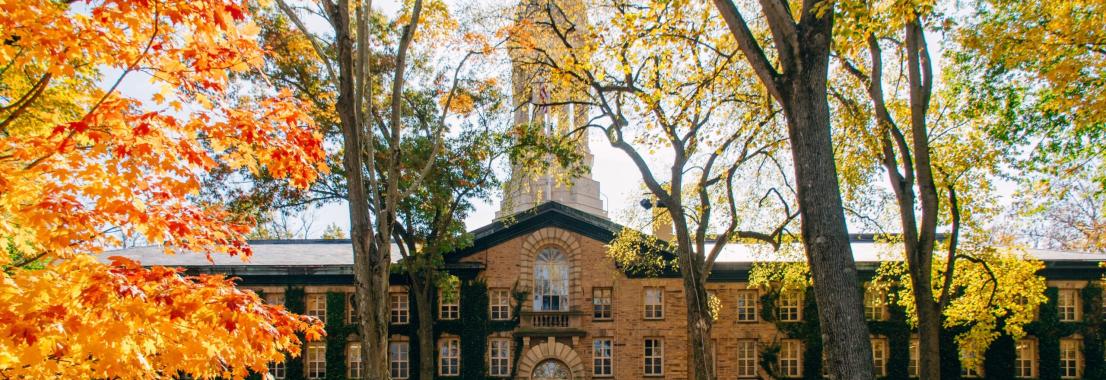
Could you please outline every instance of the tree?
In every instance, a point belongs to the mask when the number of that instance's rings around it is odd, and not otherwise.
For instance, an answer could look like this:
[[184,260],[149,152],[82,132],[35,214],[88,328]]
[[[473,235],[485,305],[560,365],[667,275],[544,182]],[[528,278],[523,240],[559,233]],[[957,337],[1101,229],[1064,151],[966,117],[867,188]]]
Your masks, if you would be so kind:
[[745,58],[773,100],[779,103],[787,120],[787,129],[793,158],[803,242],[816,286],[814,294],[819,308],[820,325],[827,344],[830,373],[837,379],[871,379],[873,375],[872,358],[867,326],[864,322],[861,295],[855,290],[858,280],[852,255],[834,159],[834,150],[831,138],[831,116],[827,96],[830,50],[833,43],[834,18],[836,13],[834,1],[803,0],[798,9],[792,11],[790,1],[761,0],[760,5],[770,33],[775,62],[766,53],[760,39],[753,32],[742,11],[733,0],[713,0],[744,54]]
[[1017,192],[1012,209],[1013,217],[1023,222],[1018,231],[1023,235],[1025,241],[1036,248],[1070,250],[1088,252],[1106,252],[1106,199],[1093,179],[1093,172],[1096,166],[1090,166],[1077,171],[1069,176],[1063,177],[1042,173],[1032,177],[1027,181],[1030,185]]
[[967,88],[980,100],[997,99],[1002,107],[1010,113],[1009,123],[997,123],[990,128],[991,133],[999,142],[1025,148],[1027,154],[1022,167],[1063,176],[1070,175],[1089,165],[1096,168],[1091,174],[1100,187],[1106,186],[1106,172],[1101,164],[1106,142],[1106,94],[1101,91],[1101,79],[1106,73],[1106,48],[1099,33],[1106,25],[1102,14],[1106,9],[1101,2],[1084,0],[1057,2],[1045,1],[979,0],[964,21],[954,25],[956,64],[966,67],[974,86]]
[[[285,352],[298,355],[301,339],[318,340],[323,330],[317,321],[262,302],[255,293],[236,289],[232,280],[218,275],[186,276],[175,268],[145,267],[123,257],[99,257],[120,240],[108,230],[164,245],[167,253],[191,251],[247,257],[252,253],[242,236],[250,229],[250,220],[236,220],[222,207],[194,201],[204,174],[220,164],[266,171],[301,188],[316,179],[324,151],[313,125],[288,92],[261,85],[246,92],[230,79],[231,75],[256,69],[262,53],[245,4],[227,1],[91,2],[77,6],[66,2],[34,1],[2,6],[0,56],[0,182],[0,234],[13,254],[0,257],[0,375],[11,378],[134,378],[167,377],[182,373],[205,378],[244,378],[250,371],[265,372],[269,362],[284,360]],[[149,79],[155,92],[147,102],[120,92],[124,82],[140,74]]]
[[[920,377],[938,379],[941,375],[940,355],[941,309],[948,299],[938,300],[933,288],[933,268],[939,213],[939,200],[927,124],[934,84],[932,63],[924,31],[924,19],[932,9],[927,5],[877,3],[843,9],[864,9],[856,12],[845,12],[846,25],[855,29],[852,34],[863,36],[868,46],[868,72],[859,69],[846,57],[841,59],[848,72],[865,84],[872,106],[880,160],[897,201],[907,271],[911,280],[919,331]],[[900,31],[902,35],[900,47],[907,71],[907,124],[901,124],[888,105],[884,88],[883,69],[884,52],[880,41],[895,35]],[[954,278],[956,244],[959,237],[959,220],[954,220],[948,262],[949,279]],[[950,207],[957,209],[955,187],[949,185]],[[953,218],[959,218],[958,210],[954,210]],[[901,19],[887,14],[904,15]]]
[[[294,8],[282,0],[278,0],[277,5],[309,42],[337,95],[333,104],[342,136],[344,174],[350,213],[360,337],[363,351],[366,379],[389,379],[387,351],[376,348],[388,346],[388,294],[391,247],[400,202],[416,190],[432,168],[433,159],[441,150],[446,116],[453,106],[457,83],[441,92],[442,106],[436,117],[438,122],[424,125],[427,129],[410,128],[404,119],[404,94],[408,87],[409,56],[425,11],[432,22],[422,36],[434,36],[457,25],[449,19],[444,4],[439,1],[424,2],[417,0],[404,8],[396,25],[402,25],[397,33],[384,27],[371,7],[371,1],[322,0],[317,3],[318,9]],[[432,139],[425,166],[407,167],[403,158],[405,142],[421,132]],[[320,14],[332,29],[325,34],[309,30],[301,20],[300,13]],[[371,45],[373,40],[393,48],[387,55],[375,52]],[[390,79],[383,79],[385,73],[390,74]],[[332,38],[324,44],[323,38]]]
[[321,237],[325,240],[335,240],[346,239],[347,237],[346,231],[336,224],[332,223],[325,228],[323,233]]
[[[715,261],[728,242],[751,240],[775,246],[796,214],[790,211],[791,192],[782,172],[787,164],[776,159],[786,140],[775,127],[777,111],[737,64],[737,46],[707,5],[688,1],[635,1],[609,0],[583,8],[583,2],[523,2],[511,33],[510,49],[516,66],[516,94],[522,93],[518,107],[534,106],[533,120],[550,120],[546,128],[571,136],[580,136],[590,129],[601,129],[611,146],[628,155],[641,175],[648,191],[675,228],[675,240],[671,242],[687,299],[690,376],[696,379],[715,379],[711,356],[712,307],[705,286]],[[624,239],[639,239],[641,234],[623,233],[610,246],[611,254],[622,263],[636,260],[639,244]],[[671,164],[656,168],[646,160],[660,151]],[[590,26],[587,18],[610,21]],[[588,110],[595,110],[596,116],[589,118]]]

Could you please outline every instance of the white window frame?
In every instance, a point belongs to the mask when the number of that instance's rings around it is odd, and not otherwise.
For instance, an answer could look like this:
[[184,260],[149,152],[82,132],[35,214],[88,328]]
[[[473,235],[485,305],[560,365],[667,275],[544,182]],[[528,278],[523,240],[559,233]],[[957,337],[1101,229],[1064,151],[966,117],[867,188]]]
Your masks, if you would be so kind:
[[1059,368],[1061,379],[1075,379],[1082,378],[1083,374],[1083,367],[1084,363],[1082,351],[1082,339],[1069,339],[1060,339],[1060,361]]
[[389,344],[389,373],[393,379],[408,379],[410,376],[410,343],[407,341],[391,341]]
[[285,302],[285,294],[282,292],[274,292],[272,293],[264,293],[264,299],[265,303],[270,305],[277,306],[275,305],[284,306]]
[[613,287],[592,287],[593,320],[599,320],[608,321],[613,319]]
[[533,294],[533,302],[532,306],[534,311],[569,311],[571,283],[571,262],[566,252],[552,247],[548,247],[541,250],[534,259]]
[[1038,359],[1037,348],[1037,341],[1033,339],[1021,339],[1016,343],[1015,350],[1015,378],[1037,378],[1037,363]]
[[593,340],[593,377],[613,377],[613,339],[609,338],[598,338]]
[[268,365],[269,369],[268,374],[275,380],[282,380],[286,378],[287,374],[287,369],[286,362],[270,362]]
[[755,290],[741,290],[737,292],[736,313],[736,320],[739,322],[758,322],[758,311],[758,292]]
[[757,340],[753,339],[738,339],[736,353],[737,353],[736,366],[737,378],[755,378],[759,377],[758,370],[759,365],[758,360],[759,349]]
[[498,289],[489,289],[489,296],[490,300],[489,305],[489,318],[496,321],[511,320],[511,300],[510,291],[507,289],[498,288]]
[[445,292],[439,289],[438,308],[439,320],[456,320],[460,318],[460,294],[459,289],[454,289],[452,292],[452,301],[447,301]]
[[506,338],[490,338],[488,346],[489,376],[496,377],[509,377],[511,374],[511,340]]
[[964,364],[964,359],[975,359],[975,354],[974,352],[968,353],[961,356],[961,378],[982,378],[982,370],[981,366],[969,367]]
[[410,300],[409,295],[406,291],[389,292],[390,317],[389,318],[390,323],[396,325],[405,325],[410,323]]
[[664,376],[664,338],[645,338],[643,345],[643,372],[645,376]]
[[920,376],[920,338],[910,338],[908,369],[908,377],[917,378]]
[[881,289],[877,289],[870,285],[865,286],[864,298],[865,316],[867,320],[878,321],[882,321],[887,319],[887,308],[886,293]]
[[781,292],[777,303],[777,312],[779,321],[786,322],[796,322],[801,321],[803,317],[802,312],[803,299],[804,295],[802,291],[787,291],[785,292]]
[[887,377],[887,372],[889,355],[888,340],[883,337],[874,337],[870,339],[872,350],[873,360],[872,362],[876,377]]
[[324,342],[310,342],[307,346],[305,358],[305,374],[308,379],[324,379],[326,376],[326,346]]
[[442,338],[439,342],[439,349],[438,372],[439,376],[460,376],[460,342],[459,338],[453,337],[448,338]]
[[802,377],[802,362],[803,346],[801,341],[796,339],[785,339],[780,342],[780,349],[778,357],[778,365],[781,377],[786,378],[797,378]]
[[361,344],[358,342],[348,342],[346,349],[346,355],[347,377],[349,379],[359,379],[363,378],[363,368],[361,359]]
[[[647,320],[660,320],[664,318],[664,288],[660,287],[645,287],[643,293],[644,314],[643,318]],[[655,302],[652,302],[650,295],[652,293],[657,295]]]
[[1077,322],[1082,319],[1080,307],[1080,293],[1079,289],[1061,289],[1058,291],[1057,302],[1057,312],[1059,316],[1059,320],[1063,322]]
[[306,306],[305,314],[307,315],[316,317],[325,324],[327,320],[327,293],[308,293],[305,300]]
[[357,296],[355,292],[351,292],[346,294],[346,322],[349,324],[355,324],[359,323],[359,316],[356,309],[356,298]]

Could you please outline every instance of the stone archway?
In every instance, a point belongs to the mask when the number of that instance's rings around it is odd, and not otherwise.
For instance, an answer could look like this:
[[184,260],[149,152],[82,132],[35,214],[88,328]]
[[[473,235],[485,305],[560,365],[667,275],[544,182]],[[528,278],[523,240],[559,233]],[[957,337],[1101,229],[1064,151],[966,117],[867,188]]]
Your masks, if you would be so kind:
[[[536,257],[543,248],[552,247],[562,251],[568,258],[571,272],[569,278],[570,290],[569,298],[570,308],[579,306],[579,300],[583,299],[583,290],[580,284],[581,266],[578,260],[578,254],[580,250],[580,242],[574,234],[560,228],[547,227],[534,232],[525,237],[523,241],[520,262],[519,285],[521,289],[532,290],[533,286],[534,262]],[[532,299],[527,299],[524,304],[524,310],[530,310],[532,306]]]
[[584,365],[583,361],[577,353],[570,346],[554,341],[550,341],[541,343],[532,347],[524,353],[518,365],[517,378],[527,380],[532,379],[533,371],[540,365],[550,361],[556,361],[568,368],[571,374],[571,379],[575,380],[586,379]]

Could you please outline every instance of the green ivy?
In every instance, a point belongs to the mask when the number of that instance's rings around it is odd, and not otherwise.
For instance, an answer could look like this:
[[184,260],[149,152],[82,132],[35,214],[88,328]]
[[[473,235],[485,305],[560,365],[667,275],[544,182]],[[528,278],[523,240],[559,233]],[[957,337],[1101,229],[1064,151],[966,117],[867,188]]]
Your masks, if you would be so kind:
[[[302,315],[305,311],[305,290],[301,287],[297,287],[289,286],[285,291],[285,308],[291,312]],[[285,361],[286,365],[286,379],[291,380],[301,380],[305,379],[304,366],[304,354],[297,357],[290,357]],[[301,342],[305,338],[300,334]]]
[[[812,287],[805,290],[803,310],[803,320],[798,322],[784,322],[778,320],[777,305],[779,295],[777,290],[771,290],[761,297],[761,316],[764,320],[773,322],[779,331],[789,338],[803,341],[803,379],[822,379],[822,343],[816,302]],[[868,321],[869,329],[872,334],[885,337],[888,341],[887,375],[881,379],[894,380],[903,380],[908,379],[909,350],[911,329],[907,323],[904,310],[895,303],[890,301],[889,310],[889,319],[885,321]],[[765,345],[761,351],[761,367],[767,372],[772,373],[775,366],[775,359],[778,354],[778,345]],[[895,289],[892,289],[891,294],[895,294]]]

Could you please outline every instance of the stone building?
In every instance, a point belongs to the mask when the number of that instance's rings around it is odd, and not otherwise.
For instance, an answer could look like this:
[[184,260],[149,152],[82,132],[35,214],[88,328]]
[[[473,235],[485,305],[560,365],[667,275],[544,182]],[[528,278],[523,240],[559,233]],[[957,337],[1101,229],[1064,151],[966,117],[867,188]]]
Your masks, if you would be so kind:
[[[447,255],[446,269],[462,280],[456,296],[441,296],[435,302],[438,374],[441,379],[686,379],[688,371],[684,297],[678,273],[667,272],[648,276],[629,273],[616,266],[606,254],[606,245],[621,227],[601,217],[554,201],[516,215],[511,223],[497,222],[474,231],[474,246]],[[349,303],[352,290],[352,247],[343,240],[252,241],[254,256],[248,264],[231,257],[216,257],[213,265],[201,255],[163,255],[160,247],[134,248],[115,252],[151,265],[183,266],[191,273],[219,273],[238,277],[242,286],[258,291],[267,300],[327,321],[328,340],[306,344],[303,356],[273,369],[277,379],[312,379],[359,378],[346,353],[356,350]],[[715,364],[721,379],[790,378],[821,378],[821,355],[814,304],[805,293],[781,294],[749,288],[745,282],[756,256],[737,244],[723,256],[710,278],[708,289],[723,305],[712,334],[717,347]],[[1017,342],[1000,339],[989,352],[984,368],[960,370],[966,377],[1017,378],[1089,378],[1103,369],[1103,307],[1099,284],[1103,274],[1098,265],[1106,255],[1034,250],[1033,254],[1047,265],[1041,274],[1048,279],[1050,303],[1044,306],[1028,337]],[[915,342],[901,312],[877,292],[866,292],[866,311],[873,334],[874,362],[882,377],[907,379],[916,371]],[[407,294],[403,275],[394,275],[391,297],[392,339],[390,347],[393,378],[413,378],[418,360],[412,297]],[[878,245],[866,236],[855,236],[853,247],[862,277],[871,277],[877,264]]]

